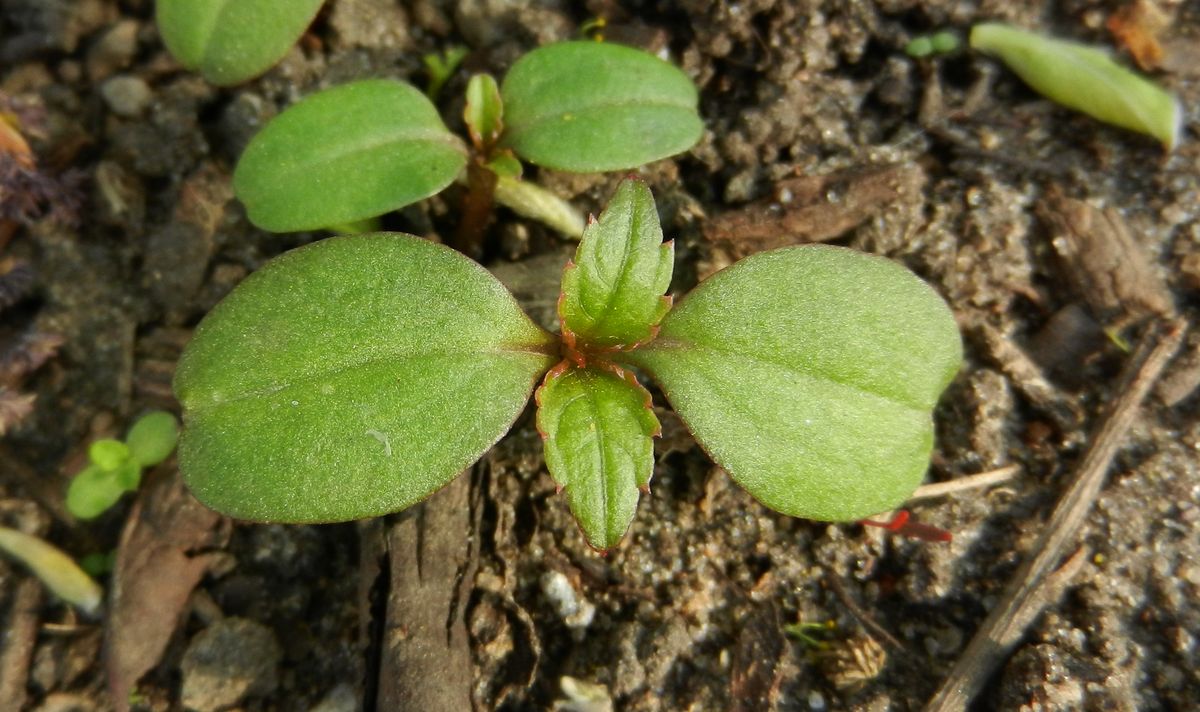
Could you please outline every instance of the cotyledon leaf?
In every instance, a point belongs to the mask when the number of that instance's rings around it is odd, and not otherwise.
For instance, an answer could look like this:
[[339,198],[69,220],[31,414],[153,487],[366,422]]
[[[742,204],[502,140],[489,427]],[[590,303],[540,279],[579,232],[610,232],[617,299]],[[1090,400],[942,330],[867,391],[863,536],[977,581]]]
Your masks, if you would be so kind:
[[234,174],[234,191],[246,206],[251,221],[265,229],[280,232],[324,228],[378,216],[433,195],[451,183],[466,164],[466,148],[462,141],[448,131],[430,100],[413,86],[393,80],[364,80],[317,92],[284,111],[255,136],[240,159]]
[[587,172],[629,169],[688,150],[699,138],[704,128],[697,112],[698,94],[693,82],[680,69],[652,55],[633,48],[607,43],[581,41],[551,44],[528,53],[509,70],[501,85],[505,126],[500,145],[511,148],[531,162],[559,170]]
[[218,85],[236,84],[263,73],[282,58],[308,27],[324,0],[156,0],[156,21],[164,42],[173,55],[186,67],[200,71],[208,81]]
[[951,310],[929,286],[895,262],[837,247],[805,246],[760,253],[731,266],[703,282],[668,314],[655,341],[627,355],[627,360],[652,372],[678,413],[711,457],[763,504],[785,514],[826,521],[852,521],[889,509],[908,497],[927,469],[933,438],[931,409],[961,363],[961,342]]
[[179,464],[188,485],[204,504],[239,519],[299,522],[340,521],[397,511],[428,497],[489,449],[511,426],[541,373],[557,359],[553,339],[530,321],[502,285],[483,268],[450,249],[411,236],[387,233],[326,239],[282,255],[244,281],[202,321],[180,361],[175,380],[175,392],[184,409],[184,428],[179,447]]
[[552,477],[566,492],[570,508],[590,545],[598,550],[607,550],[620,542],[636,512],[640,488],[647,487],[653,471],[653,437],[659,430],[659,423],[650,408],[649,395],[641,386],[622,379],[611,373],[589,369],[571,369],[551,377],[538,391],[538,428],[543,435],[546,465]]
[[596,346],[631,345],[649,338],[670,307],[671,300],[663,295],[670,283],[674,256],[673,243],[664,243],[656,206],[648,187],[635,177],[622,180],[601,216],[585,229],[574,260],[563,273],[561,312],[562,323],[583,342]]
[[1183,112],[1177,99],[1149,80],[1119,65],[1105,52],[1078,43],[1046,37],[1000,23],[983,23],[972,27],[969,40],[972,48],[997,56],[1035,90],[1056,102],[1105,122],[1153,136],[1170,151],[1179,142]]

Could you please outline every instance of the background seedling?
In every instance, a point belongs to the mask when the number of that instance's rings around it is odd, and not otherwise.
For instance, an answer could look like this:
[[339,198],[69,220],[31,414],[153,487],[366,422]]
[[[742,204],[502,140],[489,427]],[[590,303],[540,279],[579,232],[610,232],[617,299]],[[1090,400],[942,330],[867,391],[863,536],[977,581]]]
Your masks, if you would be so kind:
[[204,319],[180,362],[174,388],[186,414],[179,464],[189,485],[203,503],[244,519],[302,522],[346,520],[399,510],[426,498],[478,458],[510,428],[539,377],[537,426],[545,439],[546,464],[593,548],[610,549],[623,537],[654,468],[651,440],[658,430],[648,394],[633,375],[632,366],[651,374],[706,451],[758,500],[787,515],[846,522],[894,507],[912,492],[927,467],[933,436],[930,410],[962,360],[954,317],[932,289],[894,262],[837,247],[786,248],[753,256],[708,279],[669,312],[664,296],[672,262],[649,190],[637,179],[623,181],[604,213],[589,225],[564,275],[558,339],[535,326],[491,274],[453,250],[406,235],[378,234],[322,240],[282,256],[246,280]]
[[218,85],[231,85],[240,83],[263,73],[280,60],[305,31],[321,7],[323,0],[238,0],[234,1],[156,0],[156,21],[165,45],[181,64],[202,74],[208,81]]
[[95,518],[111,507],[126,492],[135,491],[140,484],[142,471],[164,461],[174,449],[178,435],[178,423],[170,413],[155,411],[142,416],[132,426],[124,442],[112,439],[102,439],[91,444],[88,452],[90,464],[73,479],[68,489],[66,500],[67,508],[73,515],[82,519]]
[[93,614],[99,609],[104,591],[67,554],[39,538],[7,527],[0,526],[0,549],[27,566],[54,594],[88,614]]
[[470,147],[446,128],[427,96],[409,85],[395,80],[365,80],[315,93],[279,115],[250,142],[235,171],[234,188],[255,225],[274,232],[317,229],[373,218],[437,193],[465,174],[470,191],[465,214],[489,213],[493,197],[525,216],[536,218],[575,238],[584,224],[572,207],[521,178],[520,158],[550,168],[580,172],[627,170],[689,149],[702,132],[695,86],[679,69],[645,52],[623,46],[593,42],[566,42],[543,47],[524,56],[510,69],[501,86],[486,74],[469,81],[464,117],[473,143]]

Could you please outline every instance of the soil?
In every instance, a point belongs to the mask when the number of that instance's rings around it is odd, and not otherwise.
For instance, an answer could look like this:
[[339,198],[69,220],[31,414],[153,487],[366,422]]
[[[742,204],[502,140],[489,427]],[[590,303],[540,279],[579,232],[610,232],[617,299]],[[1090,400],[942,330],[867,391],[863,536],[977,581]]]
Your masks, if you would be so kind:
[[[0,93],[30,106],[27,136],[40,167],[57,181],[53,214],[24,216],[0,256],[33,268],[32,293],[0,313],[0,359],[26,365],[19,390],[37,396],[31,411],[0,440],[0,523],[35,531],[76,557],[120,549],[105,616],[88,620],[34,586],[24,568],[0,559],[0,612],[7,624],[0,664],[0,710],[439,710],[918,710],[937,690],[1032,545],[1120,384],[1116,376],[1163,311],[1194,317],[1200,285],[1200,84],[1194,63],[1177,62],[1156,78],[1182,98],[1184,141],[1174,150],[1049,104],[992,60],[966,52],[917,61],[902,52],[911,37],[997,19],[1104,46],[1114,42],[1104,26],[1117,1],[808,0],[739,2],[331,0],[297,47],[260,79],[220,89],[178,66],[161,45],[149,0],[8,0],[0,5]],[[235,159],[264,121],[309,92],[361,77],[395,77],[423,85],[422,55],[462,45],[471,51],[438,100],[452,129],[461,129],[461,95],[471,71],[502,72],[533,46],[574,37],[594,18],[606,18],[605,37],[670,57],[699,84],[706,134],[691,152],[640,171],[657,195],[665,233],[677,241],[676,295],[728,261],[771,244],[821,240],[891,256],[929,280],[951,304],[963,328],[967,362],[937,409],[938,441],[928,480],[942,482],[1012,464],[1020,471],[1003,484],[912,504],[914,518],[954,533],[948,545],[904,538],[874,528],[798,521],[764,509],[709,461],[667,410],[652,486],[623,545],[603,558],[588,548],[545,470],[531,412],[476,468],[417,509],[372,522],[317,526],[250,525],[224,521],[190,501],[170,463],[153,474],[142,492],[91,524],[71,519],[60,499],[91,438],[121,432],[147,408],[175,409],[169,377],[193,326],[239,280],[274,256],[323,234],[268,235],[249,224],[229,185]],[[973,710],[1192,709],[1200,697],[1200,398],[1200,336],[1191,336],[1129,432],[1082,532],[1083,565],[988,680]],[[483,260],[550,323],[560,269],[572,248],[549,231],[500,209],[488,232]],[[452,191],[385,218],[385,227],[437,239],[454,235],[458,195]],[[601,207],[619,177],[534,173],[537,180],[589,212]],[[1193,54],[1200,39],[1200,5],[1164,0],[1166,51]],[[63,344],[38,370],[29,369],[28,334],[59,334]],[[785,228],[750,245],[737,235],[778,213]],[[1099,214],[1119,237],[1086,243]],[[864,617],[888,631],[902,647],[883,646]],[[808,642],[786,631],[810,623]]]

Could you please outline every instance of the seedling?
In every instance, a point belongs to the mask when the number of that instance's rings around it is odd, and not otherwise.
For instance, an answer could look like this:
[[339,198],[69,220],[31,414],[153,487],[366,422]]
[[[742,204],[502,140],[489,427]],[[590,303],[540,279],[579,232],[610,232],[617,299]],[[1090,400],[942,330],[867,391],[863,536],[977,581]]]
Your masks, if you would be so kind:
[[178,423],[170,413],[155,411],[139,418],[132,426],[124,442],[113,439],[102,439],[91,443],[88,453],[90,464],[73,479],[68,489],[66,503],[68,510],[75,516],[82,519],[93,519],[114,505],[125,492],[135,491],[139,486],[143,469],[163,462],[174,449],[178,435]]
[[218,2],[190,0],[156,0],[156,21],[164,43],[175,58],[187,68],[199,71],[208,81],[218,85],[238,84],[261,74],[279,61],[296,42],[315,17],[324,0],[242,0]]
[[598,42],[566,42],[543,47],[524,56],[511,68],[500,87],[488,74],[470,79],[464,116],[471,138],[471,146],[449,131],[426,95],[405,82],[383,79],[358,81],[312,94],[273,119],[249,144],[235,169],[234,188],[256,226],[278,232],[319,229],[356,223],[389,212],[438,193],[458,179],[470,187],[462,222],[471,223],[489,212],[494,198],[525,216],[538,219],[575,239],[583,229],[583,220],[568,203],[520,178],[522,167],[517,157],[554,169],[578,172],[626,170],[687,150],[699,139],[703,128],[697,110],[697,88],[682,71],[659,58],[633,48]]
[[534,325],[491,273],[455,251],[411,236],[388,233],[330,238],[281,255],[241,284],[202,321],[179,363],[174,389],[186,412],[179,466],[199,500],[233,517],[263,521],[318,522],[350,520],[401,510],[427,498],[484,454],[513,424],[539,379],[537,425],[544,439],[545,461],[591,546],[604,551],[620,542],[654,470],[652,439],[660,431],[649,393],[634,376],[634,368],[652,376],[705,450],[759,501],[784,514],[828,521],[853,521],[894,507],[913,491],[926,470],[933,439],[930,410],[960,365],[962,345],[950,310],[931,288],[895,262],[841,248],[809,245],[756,254],[707,279],[674,307],[664,294],[672,274],[673,244],[664,243],[653,199],[642,181],[623,180],[603,215],[587,225],[574,260],[565,267],[559,304],[562,335],[555,337]]
[[86,614],[94,614],[99,610],[103,596],[103,590],[67,554],[40,538],[11,528],[0,526],[0,550],[24,564],[38,577],[49,590],[63,600],[73,605]]

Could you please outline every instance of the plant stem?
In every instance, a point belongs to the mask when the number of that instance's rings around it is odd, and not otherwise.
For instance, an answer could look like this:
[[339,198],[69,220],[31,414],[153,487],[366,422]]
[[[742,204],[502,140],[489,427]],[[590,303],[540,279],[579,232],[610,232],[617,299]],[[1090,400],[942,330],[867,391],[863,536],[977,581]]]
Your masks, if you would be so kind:
[[583,216],[570,204],[547,190],[531,182],[502,175],[497,177],[494,195],[496,201],[522,216],[539,221],[554,229],[570,239],[579,240],[586,224]]

